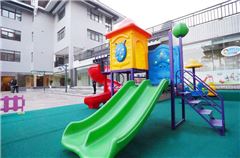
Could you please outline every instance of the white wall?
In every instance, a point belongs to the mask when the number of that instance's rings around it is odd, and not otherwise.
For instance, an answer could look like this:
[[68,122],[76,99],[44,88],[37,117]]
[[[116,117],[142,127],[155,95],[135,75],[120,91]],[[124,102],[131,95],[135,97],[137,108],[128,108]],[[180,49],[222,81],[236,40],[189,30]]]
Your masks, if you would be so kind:
[[53,63],[54,43],[54,24],[53,22],[54,18],[45,13],[39,10],[36,16],[35,15],[33,27],[34,31],[33,42],[34,40],[33,51],[33,61],[32,70],[37,71],[53,71]]
[[[70,21],[71,19],[70,2],[67,2],[65,5],[65,15],[59,22],[57,14],[55,15],[54,16],[54,21],[53,19],[54,27],[54,33],[53,37],[54,43],[54,51],[55,53],[69,46],[70,32]],[[65,36],[62,40],[58,41],[57,36],[57,32],[61,30],[64,26],[65,28]],[[65,53],[68,54],[68,52]]]
[[89,39],[87,35],[87,29],[89,29],[100,33],[104,35],[105,35],[106,31],[105,24],[105,18],[104,16],[103,23],[99,23],[95,21],[91,20],[87,14],[87,6],[77,1],[72,1],[71,6],[72,15],[71,16],[71,39],[72,45],[73,47],[77,47],[85,49],[89,49],[102,44],[105,43],[105,38],[103,38],[103,42],[99,42],[95,41]]
[[2,49],[18,51],[22,52],[21,53],[21,57],[20,62],[1,61],[2,69],[3,72],[30,72],[31,70],[31,64],[30,66],[31,60],[31,53],[33,49],[32,35],[33,27],[32,28],[33,24],[32,20],[33,18],[33,14],[32,12],[24,11],[23,9],[22,14],[22,21],[19,21],[3,17],[1,15],[0,26],[16,30],[21,31],[21,41],[17,41],[0,38],[1,48]]
[[236,14],[238,15],[235,15],[223,18],[224,19],[214,20],[214,21],[199,25],[192,27],[190,27],[188,35],[183,39],[183,44],[193,43],[193,42],[205,40],[232,34],[239,33],[240,31],[240,14]]

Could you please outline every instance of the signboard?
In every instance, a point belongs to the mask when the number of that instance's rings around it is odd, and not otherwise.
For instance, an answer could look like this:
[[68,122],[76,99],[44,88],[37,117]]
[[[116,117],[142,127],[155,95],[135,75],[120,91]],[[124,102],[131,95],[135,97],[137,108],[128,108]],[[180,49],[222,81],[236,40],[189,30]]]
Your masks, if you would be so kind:
[[236,56],[236,55],[240,54],[240,47],[238,46],[232,46],[224,48],[221,52],[222,55],[228,57]]

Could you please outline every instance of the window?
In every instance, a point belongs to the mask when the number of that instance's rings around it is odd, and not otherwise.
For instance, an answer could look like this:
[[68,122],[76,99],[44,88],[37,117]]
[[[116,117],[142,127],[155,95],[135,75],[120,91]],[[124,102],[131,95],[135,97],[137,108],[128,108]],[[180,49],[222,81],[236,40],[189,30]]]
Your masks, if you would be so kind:
[[102,21],[103,18],[102,15],[98,12],[94,10],[88,9],[88,16],[89,16],[91,20],[101,23],[103,23],[103,19]]
[[87,35],[89,39],[99,42],[103,42],[103,35],[100,33],[93,31],[89,29],[87,31]]
[[3,61],[19,62],[20,62],[20,57],[21,59],[20,55],[21,57],[21,52],[19,51],[14,51],[10,50],[0,49],[0,60]]
[[16,20],[21,21],[22,19],[22,14],[20,10],[15,8],[14,7],[3,4],[1,6],[1,16]]
[[58,15],[58,20],[60,21],[65,15],[65,7],[62,7],[59,11],[57,15]]
[[107,17],[106,16],[105,23],[105,28],[106,28],[108,32],[112,31],[112,19]]
[[14,30],[6,28],[0,27],[1,34],[1,38],[12,40],[21,41],[21,31]]
[[65,27],[63,28],[59,31],[58,30],[57,37],[58,41],[62,40],[65,36]]

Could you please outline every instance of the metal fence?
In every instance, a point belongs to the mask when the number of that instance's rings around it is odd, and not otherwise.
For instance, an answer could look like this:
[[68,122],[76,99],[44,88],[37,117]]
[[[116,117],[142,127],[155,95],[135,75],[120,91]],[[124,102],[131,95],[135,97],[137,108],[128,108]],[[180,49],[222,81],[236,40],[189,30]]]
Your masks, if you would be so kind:
[[[172,25],[176,23],[182,22],[186,23],[189,27],[191,27],[202,24],[212,21],[217,20],[240,13],[240,0],[235,0],[233,1],[227,1],[198,11],[181,17],[174,19],[170,21]],[[149,28],[147,29],[146,30],[151,33],[160,32],[158,31],[163,30],[169,27],[169,24],[163,23]]]
[[79,60],[79,61],[88,59],[93,58],[99,56],[108,55],[109,53],[109,44],[107,43],[104,44],[85,51],[81,52],[73,52],[77,55],[74,55],[74,60]]

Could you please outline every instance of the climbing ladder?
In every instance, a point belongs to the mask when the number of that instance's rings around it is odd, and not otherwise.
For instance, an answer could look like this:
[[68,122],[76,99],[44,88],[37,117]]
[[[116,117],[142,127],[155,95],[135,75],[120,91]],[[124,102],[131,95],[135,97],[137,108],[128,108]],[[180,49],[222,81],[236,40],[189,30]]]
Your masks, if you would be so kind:
[[[214,129],[221,135],[224,135],[225,131],[224,107],[224,102],[223,97],[222,97],[214,90],[207,84],[203,81],[200,78],[190,71],[183,70],[183,83],[181,80],[180,73],[182,72],[178,71],[176,74],[176,79],[181,81],[177,83],[182,83],[185,85],[176,86],[176,91],[177,95],[182,97],[182,99],[183,97],[186,104],[187,104],[198,114]],[[216,97],[209,97],[206,93],[202,92],[204,91],[197,86],[196,87],[196,83],[201,83],[208,92],[212,92],[215,96]],[[192,90],[188,90],[187,89],[182,87],[187,87],[191,87],[190,89]]]

